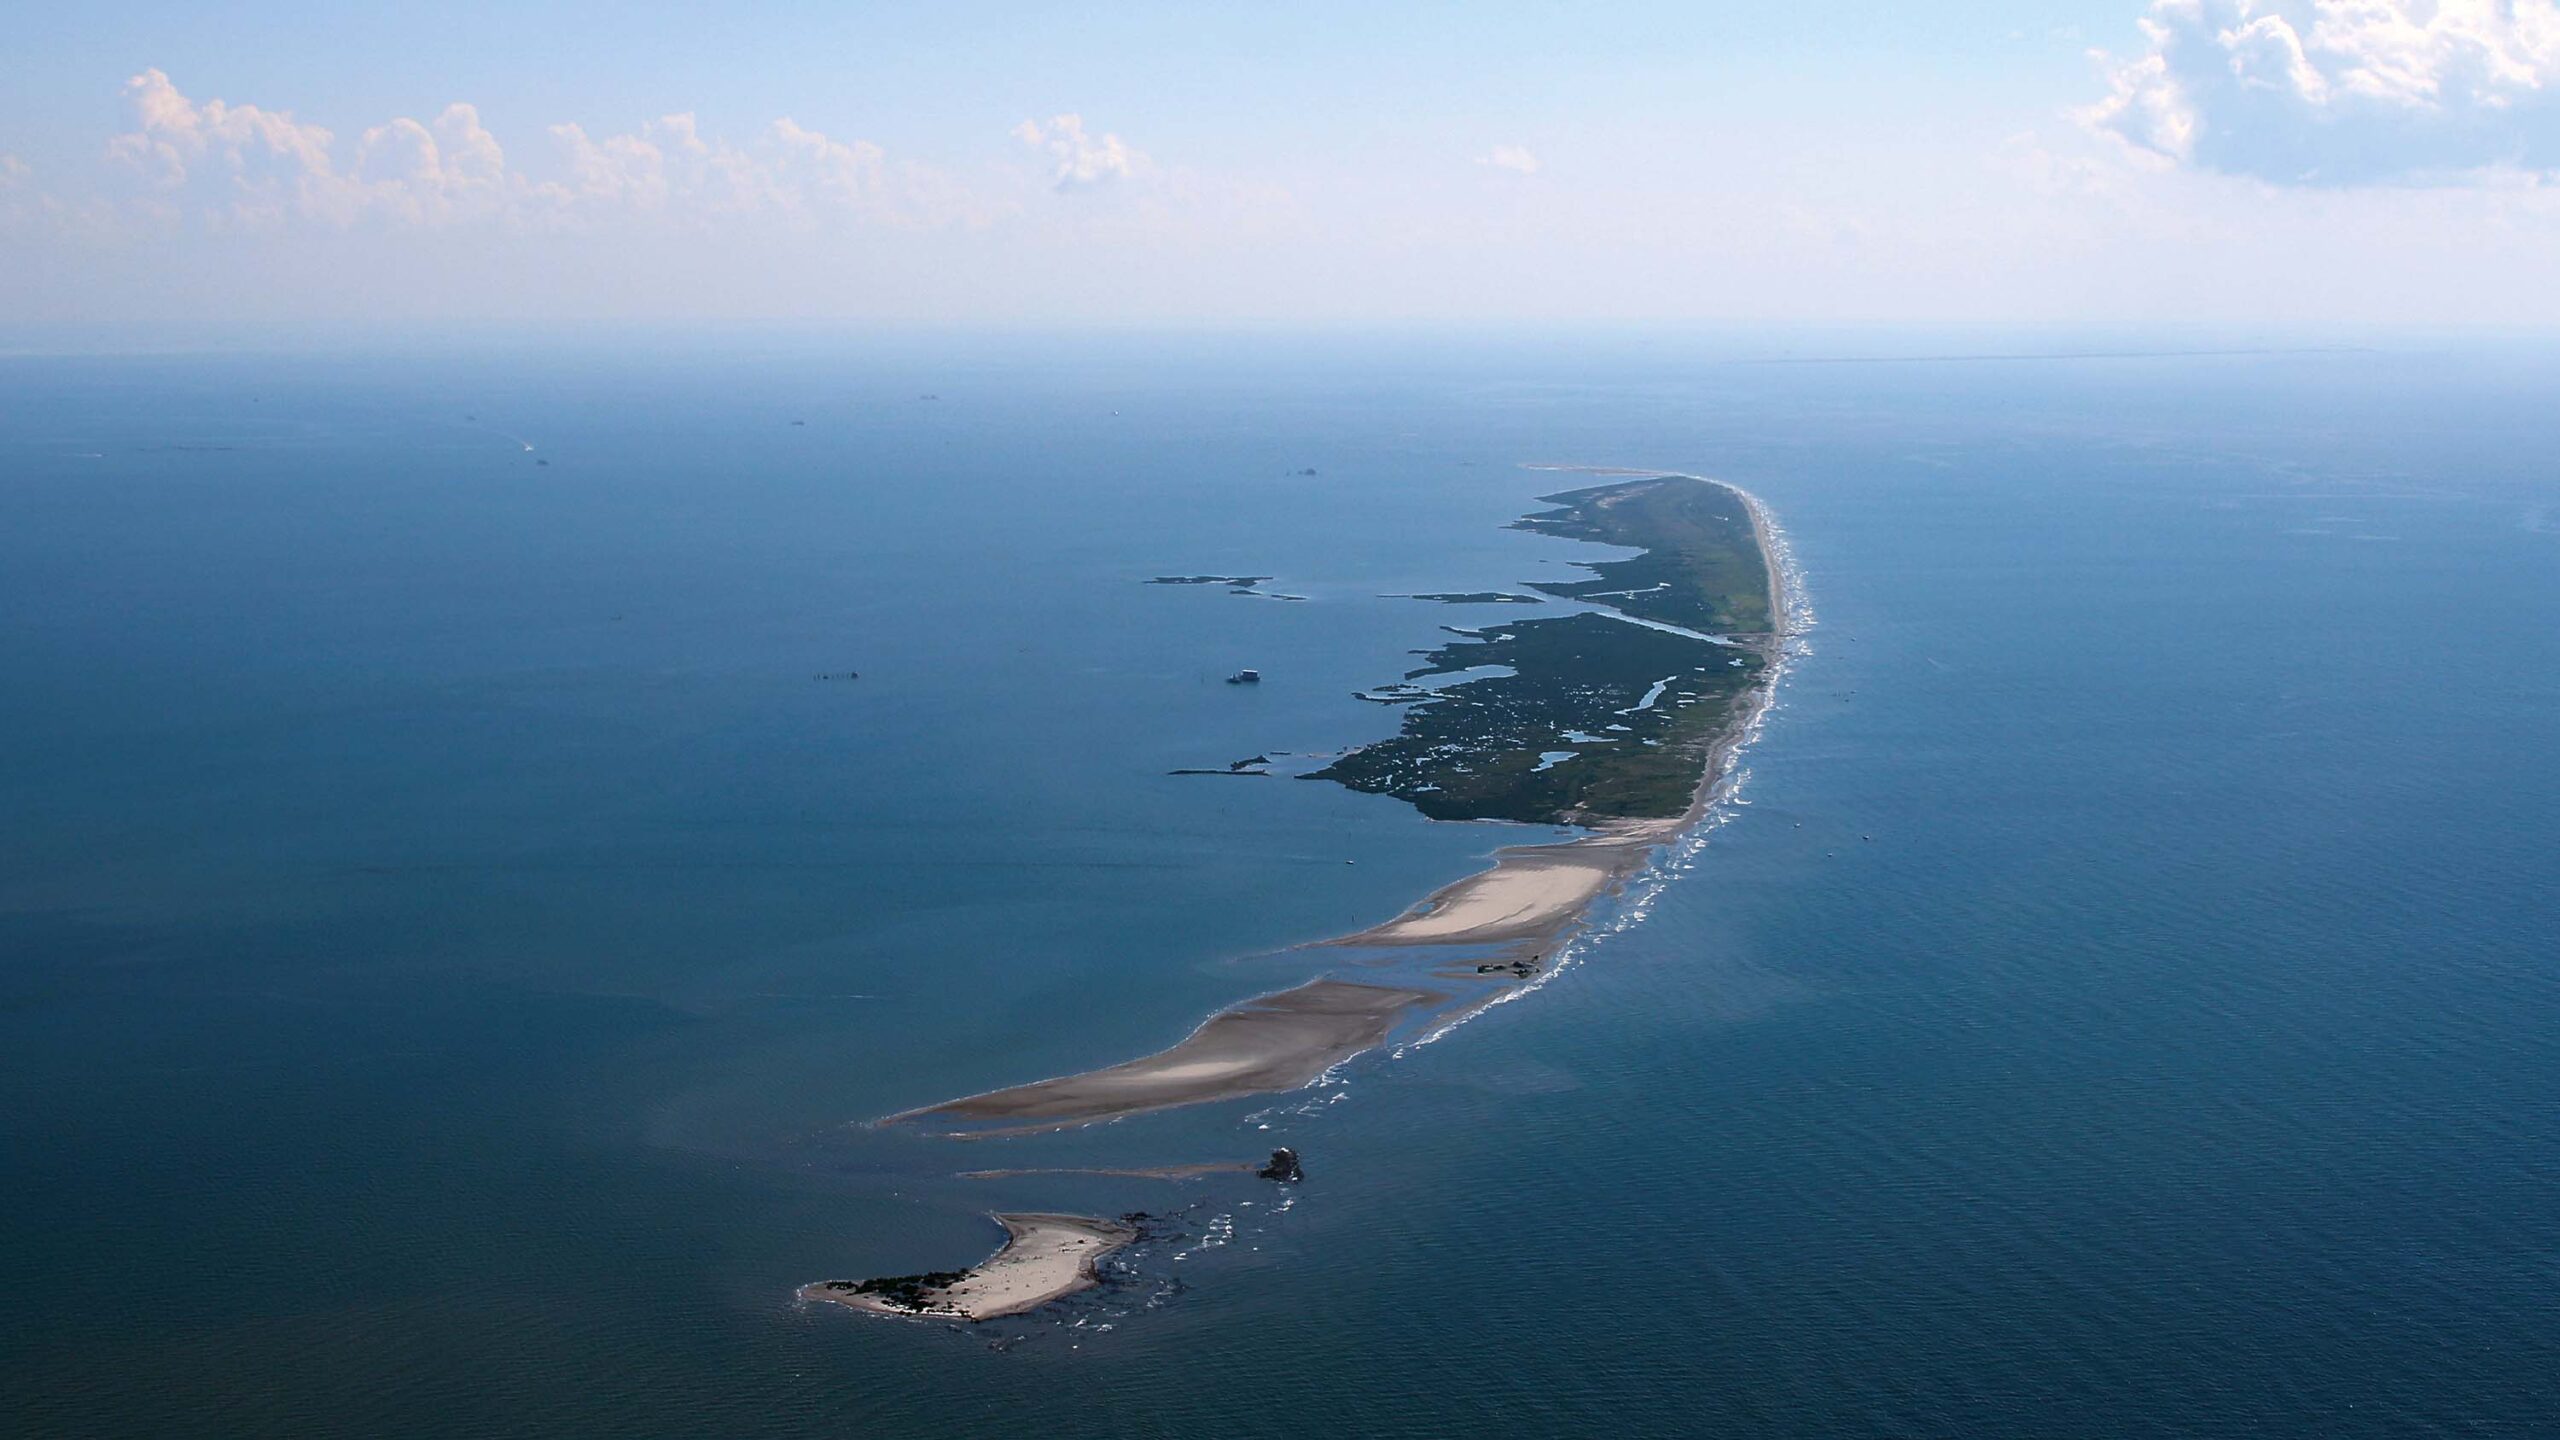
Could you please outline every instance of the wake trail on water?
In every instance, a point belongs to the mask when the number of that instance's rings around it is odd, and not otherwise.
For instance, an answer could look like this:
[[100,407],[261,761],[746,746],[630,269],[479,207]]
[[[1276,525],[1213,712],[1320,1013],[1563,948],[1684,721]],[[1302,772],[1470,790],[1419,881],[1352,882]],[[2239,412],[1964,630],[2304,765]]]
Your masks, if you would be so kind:
[[533,453],[536,449],[535,443],[522,436],[474,421],[453,422],[460,428],[506,440],[517,445],[521,453]]

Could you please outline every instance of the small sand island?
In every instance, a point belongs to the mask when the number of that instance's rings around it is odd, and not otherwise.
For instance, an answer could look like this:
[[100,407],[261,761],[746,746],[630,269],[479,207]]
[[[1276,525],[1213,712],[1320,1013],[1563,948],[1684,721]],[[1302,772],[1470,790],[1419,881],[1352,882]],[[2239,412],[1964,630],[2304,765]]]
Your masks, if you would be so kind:
[[[1571,612],[1467,631],[1425,656],[1426,664],[1362,698],[1391,698],[1402,706],[1398,735],[1348,752],[1305,777],[1401,798],[1433,818],[1570,826],[1576,839],[1497,850],[1492,868],[1442,888],[1399,918],[1319,945],[1389,953],[1420,964],[1420,985],[1325,977],[1225,1009],[1163,1052],[1088,1072],[1042,1080],[900,1112],[881,1123],[936,1122],[956,1136],[990,1137],[1081,1125],[1166,1108],[1297,1088],[1388,1038],[1412,1016],[1482,1005],[1535,978],[1587,912],[1702,816],[1766,702],[1783,654],[1784,583],[1767,514],[1745,491],[1696,477],[1653,474],[1544,497],[1555,508],[1523,517],[1514,528],[1637,551],[1627,558],[1579,562],[1593,579],[1528,586]],[[1253,584],[1264,577],[1166,576],[1153,584]],[[1420,597],[1464,603],[1502,603],[1494,591]],[[1478,670],[1489,673],[1428,690],[1414,682]]]
[[797,1293],[802,1300],[829,1303],[883,1315],[980,1321],[1024,1313],[1097,1284],[1096,1260],[1136,1240],[1137,1230],[1120,1223],[1088,1217],[1045,1213],[1008,1213],[993,1217],[1007,1230],[1007,1241],[995,1254],[972,1269],[878,1278],[863,1281],[833,1280],[804,1285]]

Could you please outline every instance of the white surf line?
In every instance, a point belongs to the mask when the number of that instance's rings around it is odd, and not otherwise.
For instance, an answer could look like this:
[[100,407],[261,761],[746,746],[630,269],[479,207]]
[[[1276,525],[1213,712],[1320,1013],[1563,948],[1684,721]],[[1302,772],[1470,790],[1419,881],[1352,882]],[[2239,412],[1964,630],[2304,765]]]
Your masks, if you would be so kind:
[[[1645,921],[1675,875],[1694,869],[1713,832],[1732,822],[1749,802],[1742,793],[1751,774],[1744,757],[1757,746],[1773,713],[1784,705],[1783,691],[1793,669],[1812,649],[1805,636],[1816,622],[1805,578],[1786,532],[1759,497],[1740,486],[1714,480],[1732,490],[1746,503],[1772,581],[1773,621],[1770,662],[1762,674],[1755,703],[1721,756],[1722,774],[1700,794],[1682,829],[1655,848],[1650,860],[1611,896],[1596,897],[1572,930],[1560,937],[1540,970],[1524,983],[1502,988],[1485,1001],[1439,1014],[1422,1033],[1385,1048],[1385,1060],[1398,1063],[1497,1008],[1537,993],[1586,962],[1588,950]],[[1334,1087],[1322,1099],[1269,1108],[1246,1118],[1267,1132],[1284,1115],[1313,1120],[1329,1105],[1349,1098],[1345,1060],[1321,1075],[1306,1088]],[[1530,469],[1567,469],[1642,477],[1680,472],[1530,465]]]
[[[1600,477],[1689,479],[1719,485],[1742,497],[1764,539],[1764,559],[1773,563],[1780,581],[1779,598],[1784,608],[1784,624],[1776,636],[1783,642],[1814,626],[1815,620],[1787,534],[1758,496],[1731,481],[1680,470],[1549,462],[1520,462],[1519,468],[1535,472],[1575,473]],[[1697,634],[1622,615],[1633,623],[1645,623],[1691,635]],[[1738,644],[1726,637],[1698,636],[1723,645]],[[1593,606],[1606,612],[1609,607]]]
[[1654,850],[1652,858],[1613,894],[1597,897],[1571,931],[1548,953],[1544,967],[1525,983],[1505,988],[1480,1004],[1458,1007],[1424,1032],[1388,1049],[1388,1059],[1401,1062],[1414,1050],[1434,1044],[1491,1010],[1535,994],[1584,961],[1590,947],[1643,922],[1675,874],[1691,869],[1712,832],[1731,822],[1746,802],[1741,793],[1750,773],[1744,759],[1761,737],[1794,665],[1809,650],[1802,636],[1815,624],[1804,578],[1786,534],[1763,501],[1739,485],[1678,472],[1583,466],[1525,465],[1529,468],[1646,478],[1661,476],[1706,480],[1734,491],[1748,508],[1770,577],[1777,610],[1770,662],[1762,674],[1756,700],[1721,756],[1722,772],[1699,797],[1686,825]]

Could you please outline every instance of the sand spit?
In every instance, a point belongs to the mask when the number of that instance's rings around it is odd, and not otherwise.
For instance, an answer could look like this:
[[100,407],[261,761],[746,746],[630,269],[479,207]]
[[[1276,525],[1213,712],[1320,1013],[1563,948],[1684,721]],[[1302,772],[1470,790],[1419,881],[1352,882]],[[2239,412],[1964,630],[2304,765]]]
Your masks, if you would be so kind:
[[1096,1284],[1095,1261],[1138,1238],[1132,1227],[1091,1217],[1043,1213],[1011,1213],[993,1217],[1007,1230],[1008,1240],[993,1256],[971,1269],[950,1274],[869,1281],[823,1281],[800,1287],[798,1297],[885,1315],[979,1321],[1020,1314]]
[[1054,1129],[1179,1105],[1297,1088],[1313,1081],[1333,1065],[1381,1043],[1406,1012],[1450,998],[1432,991],[1320,979],[1293,989],[1259,997],[1212,1016],[1180,1043],[1160,1053],[1098,1070],[984,1093],[886,1117],[884,1123],[935,1118],[966,1122],[997,1122],[1003,1128],[962,1132],[986,1136]]
[[1552,940],[1578,920],[1588,906],[1646,864],[1653,848],[1676,835],[1682,822],[1606,822],[1587,837],[1555,845],[1509,847],[1497,852],[1493,867],[1442,888],[1401,916],[1370,929],[1325,942],[1329,945],[1370,947],[1440,945],[1454,946]]

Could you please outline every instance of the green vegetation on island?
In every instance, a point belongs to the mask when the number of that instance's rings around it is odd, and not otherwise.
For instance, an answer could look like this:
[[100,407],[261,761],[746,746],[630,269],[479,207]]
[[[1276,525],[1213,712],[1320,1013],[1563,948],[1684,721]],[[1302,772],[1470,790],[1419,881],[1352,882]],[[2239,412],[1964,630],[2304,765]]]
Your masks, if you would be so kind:
[[[1351,752],[1309,776],[1404,799],[1432,818],[1567,823],[1675,817],[1688,810],[1720,744],[1735,732],[1772,656],[1770,572],[1745,498],[1725,485],[1682,477],[1657,477],[1545,497],[1562,508],[1525,517],[1517,528],[1641,549],[1634,557],[1583,563],[1599,577],[1589,582],[1537,585],[1548,594],[1622,612],[1586,611],[1463,632],[1394,685],[1363,696],[1407,703],[1398,736]],[[1419,693],[1411,682],[1484,668],[1508,671]],[[1724,645],[1685,630],[1750,638]]]
[[1601,604],[1635,616],[1714,633],[1759,635],[1772,629],[1770,575],[1746,499],[1728,486],[1684,477],[1663,477],[1540,497],[1563,508],[1523,517],[1511,528],[1644,550],[1628,559],[1584,563],[1598,578],[1571,584],[1539,583],[1530,587],[1553,596]]
[[969,1277],[970,1271],[956,1270],[877,1278],[857,1282],[840,1280],[822,1282],[820,1288],[849,1295],[869,1296],[889,1305],[911,1311],[922,1311],[940,1299],[943,1291]]
[[1260,588],[1272,576],[1200,575],[1159,575],[1148,580],[1146,584],[1160,586],[1224,586],[1230,594],[1290,601],[1304,601],[1306,596],[1269,591]]

